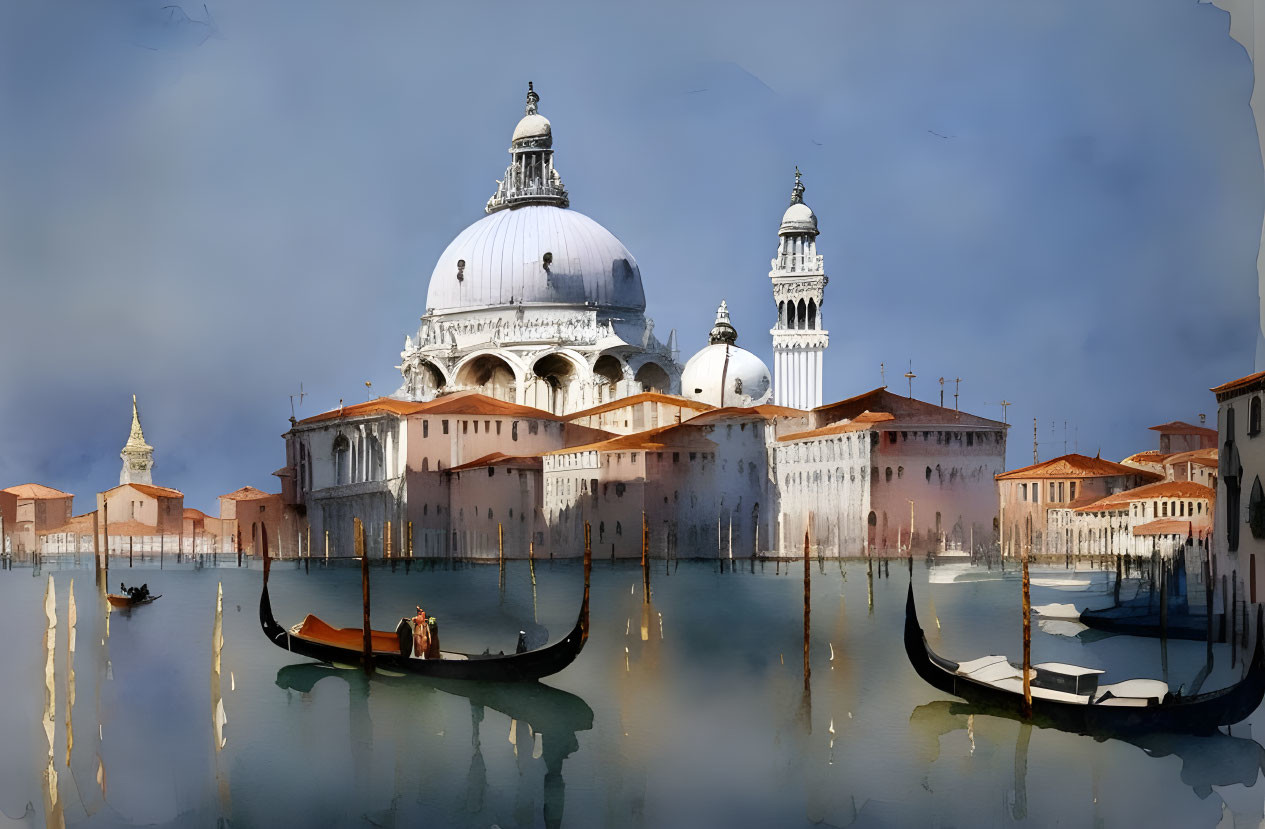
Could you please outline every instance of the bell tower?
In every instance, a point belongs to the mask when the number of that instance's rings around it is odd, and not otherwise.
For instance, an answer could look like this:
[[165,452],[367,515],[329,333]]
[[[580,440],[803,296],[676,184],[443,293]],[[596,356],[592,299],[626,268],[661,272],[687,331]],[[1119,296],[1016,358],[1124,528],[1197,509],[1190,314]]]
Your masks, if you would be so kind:
[[120,456],[123,462],[119,481],[120,485],[130,483],[152,485],[153,447],[146,443],[139,419],[136,397],[133,394],[133,417],[129,436]]
[[822,404],[823,357],[829,341],[822,319],[824,289],[828,281],[824,270],[823,257],[816,252],[815,240],[819,232],[815,215],[803,201],[804,186],[797,167],[790,205],[785,212],[778,232],[780,245],[770,273],[778,321],[771,331],[774,349],[774,404],[802,409],[812,409]]

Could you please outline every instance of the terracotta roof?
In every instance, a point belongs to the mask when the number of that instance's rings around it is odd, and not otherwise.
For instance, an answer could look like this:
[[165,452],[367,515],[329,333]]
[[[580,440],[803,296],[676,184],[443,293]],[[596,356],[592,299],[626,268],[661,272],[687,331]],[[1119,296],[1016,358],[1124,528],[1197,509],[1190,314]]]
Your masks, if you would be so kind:
[[1007,425],[1001,422],[954,410],[890,392],[884,386],[839,402],[821,406],[813,410],[819,421],[830,423],[843,419],[853,419],[863,411],[888,412],[900,423],[927,425],[964,426],[1006,429]]
[[64,492],[41,484],[29,483],[6,488],[4,491],[25,499],[51,499],[73,497],[71,493]]
[[[110,537],[128,536],[139,537],[156,536],[160,534],[156,525],[150,525],[131,519],[119,521],[110,521],[108,527],[108,533]],[[170,536],[174,533],[166,533]]]
[[1158,450],[1146,450],[1141,452],[1135,453],[1123,459],[1121,463],[1125,464],[1134,463],[1149,463],[1158,464],[1162,463],[1164,459],[1168,457],[1168,453],[1164,453]]
[[571,421],[648,402],[658,403],[705,411],[715,408],[711,405],[680,396],[663,394],[655,392],[645,392],[618,399],[565,416],[564,420]]
[[269,494],[251,486],[244,486],[228,494],[219,496],[219,498],[233,500],[248,500],[267,496]]
[[1235,380],[1233,380],[1210,389],[1211,393],[1218,394],[1235,390],[1250,385],[1255,381],[1265,380],[1265,372],[1257,372]]
[[1212,528],[1206,521],[1202,522],[1193,521],[1189,519],[1168,519],[1160,519],[1136,526],[1131,530],[1134,536],[1171,535],[1193,536],[1197,538],[1210,534]]
[[560,455],[591,451],[606,452],[629,451],[652,451],[667,448],[692,448],[710,450],[715,448],[716,444],[700,435],[697,429],[686,429],[683,424],[673,424],[666,426],[628,435],[617,436],[600,442],[542,453],[546,455]]
[[185,508],[183,511],[183,517],[187,519],[200,520],[204,520],[211,516],[209,516],[203,512],[195,508]]
[[1165,465],[1184,463],[1193,463],[1198,465],[1214,467],[1218,466],[1219,451],[1215,446],[1207,448],[1178,453],[1168,456],[1164,462]]
[[1001,473],[995,477],[999,480],[1030,478],[1088,478],[1130,475],[1156,480],[1163,477],[1157,473],[1101,459],[1073,453],[1033,465]]
[[1127,490],[1107,496],[1077,509],[1081,512],[1094,512],[1125,509],[1134,502],[1152,498],[1175,498],[1179,499],[1194,498],[1211,500],[1215,499],[1215,491],[1210,487],[1190,481],[1162,481]]
[[764,404],[759,406],[749,407],[726,407],[714,409],[689,418],[686,422],[694,426],[723,422],[729,420],[768,420],[781,417],[809,417],[810,411],[769,404]]
[[1179,421],[1174,421],[1156,426],[1148,427],[1151,430],[1166,434],[1195,435],[1216,438],[1217,434],[1216,430]]
[[557,421],[563,419],[545,411],[504,401],[474,392],[466,391],[441,396],[427,402],[408,402],[385,397],[332,410],[306,418],[298,423],[307,424],[335,419],[387,413],[402,416],[421,414],[451,414],[512,416]]
[[852,432],[869,430],[876,423],[894,420],[893,416],[889,413],[883,412],[873,412],[865,411],[852,420],[839,422],[823,427],[806,431],[798,432],[778,437],[777,441],[792,441]]
[[128,484],[122,484],[104,491],[102,494],[107,494],[123,488],[131,488],[148,496],[159,498],[183,497],[183,493],[174,489],[151,485],[130,483]]
[[93,512],[90,512],[76,516],[73,516],[64,524],[58,527],[47,530],[40,533],[41,536],[67,533],[91,534]]
[[498,452],[494,452],[470,462],[449,468],[445,471],[449,473],[473,469],[497,466],[514,468],[541,469],[543,464],[541,456],[523,456],[509,455]]

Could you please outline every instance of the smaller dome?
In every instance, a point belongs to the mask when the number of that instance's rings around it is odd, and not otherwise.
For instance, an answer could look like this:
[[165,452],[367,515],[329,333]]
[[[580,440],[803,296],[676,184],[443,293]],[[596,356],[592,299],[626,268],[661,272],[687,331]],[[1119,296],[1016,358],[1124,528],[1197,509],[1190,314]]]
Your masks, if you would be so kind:
[[681,376],[681,389],[685,397],[718,407],[727,406],[748,407],[767,403],[773,394],[770,371],[759,358],[750,352],[731,344],[715,344],[706,346],[687,361]]
[[534,113],[524,116],[518,123],[513,133],[512,142],[518,142],[523,140],[544,138],[551,139],[551,125],[547,117]]
[[818,234],[817,219],[812,210],[805,203],[798,202],[790,205],[784,213],[779,230],[779,235]]

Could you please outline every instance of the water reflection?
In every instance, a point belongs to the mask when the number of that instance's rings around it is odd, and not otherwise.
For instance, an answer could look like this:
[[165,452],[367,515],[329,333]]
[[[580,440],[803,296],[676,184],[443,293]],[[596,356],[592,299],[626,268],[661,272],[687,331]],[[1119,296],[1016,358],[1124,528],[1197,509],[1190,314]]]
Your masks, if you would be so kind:
[[[374,728],[369,716],[369,694],[382,695],[388,710],[411,710],[422,715],[428,706],[424,698],[436,692],[468,700],[472,725],[471,759],[465,796],[466,810],[473,814],[482,813],[488,785],[481,730],[487,708],[499,712],[511,720],[519,769],[534,760],[544,759],[543,816],[546,827],[560,827],[565,803],[565,786],[562,772],[563,762],[580,747],[576,733],[593,729],[594,712],[579,696],[539,683],[492,683],[436,680],[378,674],[370,682],[361,671],[320,664],[308,663],[285,666],[277,671],[276,686],[309,695],[320,680],[336,676],[348,684],[353,755],[358,743],[367,748]],[[426,755],[426,736],[402,722],[398,725],[412,733],[404,735]],[[369,769],[366,756],[354,761],[358,778]],[[533,747],[530,752],[518,749],[520,742]],[[520,795],[520,811],[524,801]]]
[[[1110,741],[1131,744],[1154,758],[1173,756],[1182,761],[1181,780],[1201,799],[1206,799],[1216,787],[1239,785],[1252,787],[1265,769],[1265,748],[1255,740],[1216,732],[1210,735],[1158,734],[1097,738],[1097,742]],[[929,765],[939,759],[941,738],[953,732],[969,728],[972,721],[984,717],[999,722],[1005,721],[966,703],[942,700],[915,707],[909,718],[911,736],[914,740],[919,759]],[[1032,729],[1030,724],[1020,722],[1015,755],[1015,818],[1019,820],[1026,811],[1026,791],[1027,751]],[[1265,802],[1255,818],[1265,818]]]

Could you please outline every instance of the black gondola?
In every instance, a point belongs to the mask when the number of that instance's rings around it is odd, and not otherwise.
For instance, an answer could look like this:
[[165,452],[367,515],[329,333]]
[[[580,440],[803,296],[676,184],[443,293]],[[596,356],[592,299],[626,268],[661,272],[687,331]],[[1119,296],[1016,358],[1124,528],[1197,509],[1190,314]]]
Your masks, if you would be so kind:
[[[1039,678],[1032,683],[1032,723],[1080,733],[1104,735],[1158,731],[1169,732],[1211,733],[1220,726],[1235,724],[1250,715],[1265,697],[1265,622],[1258,608],[1256,648],[1247,673],[1240,682],[1216,691],[1189,696],[1164,692],[1162,697],[1133,696],[1125,692],[1130,683],[1160,684],[1153,680],[1132,680],[1098,688],[1095,675],[1082,686],[1076,684],[1085,678],[1068,675],[1054,675],[1055,682],[1042,681],[1040,666],[1036,666]],[[964,671],[971,663],[956,663],[931,651],[918,619],[911,582],[908,592],[904,638],[906,653],[917,674],[933,686],[991,712],[1022,717],[1024,693],[999,685],[1021,683],[1019,668],[1004,662],[991,663],[1010,675],[1001,680],[982,681],[983,670]]]
[[[371,631],[374,666],[380,669],[418,674],[434,678],[491,681],[531,681],[557,673],[573,662],[587,641],[589,627],[589,580],[592,559],[586,554],[584,564],[584,592],[580,612],[575,626],[562,640],[538,649],[509,654],[468,654],[441,650],[440,658],[424,659],[411,656],[411,638],[400,631]],[[327,662],[357,664],[363,653],[363,628],[334,628],[310,614],[300,623],[286,630],[273,619],[266,574],[259,607],[260,622],[266,636],[276,645],[292,653]]]

